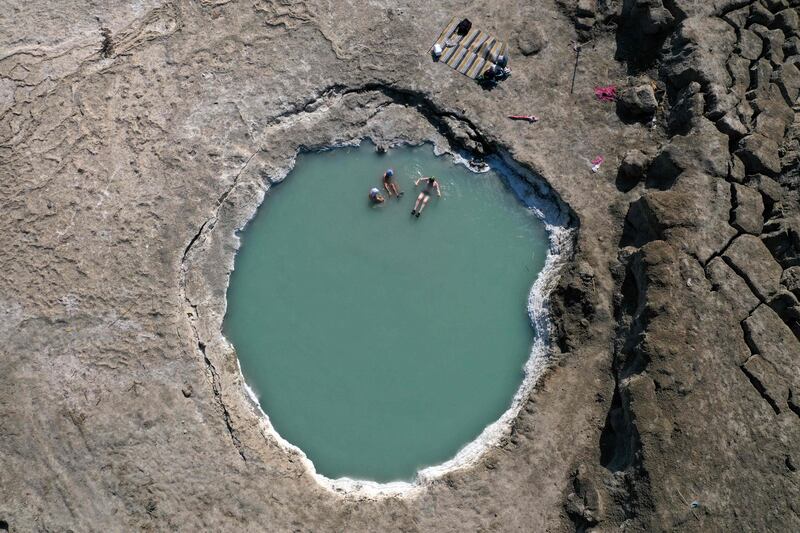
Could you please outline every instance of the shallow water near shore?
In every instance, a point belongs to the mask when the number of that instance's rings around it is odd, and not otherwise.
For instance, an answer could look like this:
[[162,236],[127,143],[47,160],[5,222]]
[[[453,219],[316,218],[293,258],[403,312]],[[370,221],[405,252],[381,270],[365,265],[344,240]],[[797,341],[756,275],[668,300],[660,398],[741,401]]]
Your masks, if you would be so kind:
[[[244,375],[278,434],[308,455],[318,473],[330,478],[346,477],[382,482],[413,479],[418,470],[450,459],[508,408],[521,382],[535,333],[527,314],[528,291],[545,264],[549,244],[544,224],[514,196],[495,171],[476,175],[448,158],[435,156],[430,145],[394,148],[384,155],[376,154],[370,143],[301,155],[285,182],[273,187],[252,222],[244,229],[229,287],[224,332],[236,349]],[[391,166],[405,197],[373,208],[367,200],[368,189],[380,186],[382,173]],[[422,174],[439,178],[444,196],[433,196],[420,218],[410,216],[419,189],[412,182]]]

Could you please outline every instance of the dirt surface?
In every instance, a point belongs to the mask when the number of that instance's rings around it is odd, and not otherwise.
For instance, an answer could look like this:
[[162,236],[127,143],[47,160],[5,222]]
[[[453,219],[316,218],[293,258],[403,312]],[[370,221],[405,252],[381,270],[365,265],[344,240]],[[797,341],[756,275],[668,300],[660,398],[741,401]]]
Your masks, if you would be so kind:
[[[800,531],[800,182],[797,101],[800,85],[797,0],[500,1],[488,3],[270,1],[92,2],[32,0],[7,4],[0,22],[0,198],[3,220],[0,286],[0,531],[258,530],[275,531],[731,531]],[[443,148],[505,154],[549,184],[554,200],[568,204],[576,234],[575,253],[552,297],[553,329],[552,368],[531,394],[509,434],[475,465],[426,484],[410,495],[381,497],[335,493],[318,484],[297,455],[277,443],[242,390],[235,354],[220,335],[228,277],[242,228],[272,184],[284,178],[297,152],[361,138],[385,144],[431,140]],[[431,60],[427,49],[454,13],[511,42],[511,77],[494,88],[484,87]],[[596,100],[594,85],[617,85],[618,103]],[[537,125],[508,121],[506,114],[538,114]],[[582,41],[573,92],[574,41]],[[596,155],[606,158],[598,173],[589,170]]]

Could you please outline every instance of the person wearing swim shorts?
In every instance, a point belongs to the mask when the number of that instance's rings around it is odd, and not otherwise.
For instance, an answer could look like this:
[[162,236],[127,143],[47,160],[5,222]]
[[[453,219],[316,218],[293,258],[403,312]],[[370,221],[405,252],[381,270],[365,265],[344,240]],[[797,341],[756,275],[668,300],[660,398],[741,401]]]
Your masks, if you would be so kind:
[[439,184],[436,180],[436,178],[431,176],[432,177],[421,177],[415,181],[415,187],[419,185],[420,182],[424,180],[424,187],[418,196],[414,208],[410,213],[418,218],[424,208],[427,204],[433,191],[435,190],[438,197],[441,197],[441,190]]
[[394,171],[390,168],[384,173],[383,178],[383,185],[389,196],[393,194],[398,198],[399,198],[403,195],[394,179]]
[[369,192],[369,199],[375,204],[379,204],[384,202],[385,200],[384,196],[380,192],[380,190],[376,187],[372,187]]

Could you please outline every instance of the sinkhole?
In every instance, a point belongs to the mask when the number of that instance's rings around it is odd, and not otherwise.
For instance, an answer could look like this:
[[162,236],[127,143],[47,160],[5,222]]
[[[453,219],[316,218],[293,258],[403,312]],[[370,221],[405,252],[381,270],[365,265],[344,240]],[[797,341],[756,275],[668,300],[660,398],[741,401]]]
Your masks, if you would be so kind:
[[[369,143],[324,151],[301,153],[286,180],[272,187],[256,214],[240,234],[241,242],[228,289],[224,333],[236,350],[246,382],[281,437],[304,452],[321,476],[386,482],[412,480],[421,469],[450,460],[508,410],[521,385],[537,333],[529,312],[530,289],[544,268],[550,247],[545,223],[515,195],[505,174],[494,169],[476,174],[448,157],[435,155],[430,145],[397,147],[380,156]],[[443,197],[433,196],[419,219],[411,214],[420,187],[413,182],[422,175],[438,177]],[[404,196],[373,206],[367,197],[370,187],[381,187],[382,175],[390,167]]]

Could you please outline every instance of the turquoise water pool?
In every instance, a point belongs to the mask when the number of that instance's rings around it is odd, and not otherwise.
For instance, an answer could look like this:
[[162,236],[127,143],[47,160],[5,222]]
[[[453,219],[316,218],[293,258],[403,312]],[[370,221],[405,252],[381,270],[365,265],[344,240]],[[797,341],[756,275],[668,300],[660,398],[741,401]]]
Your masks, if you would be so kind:
[[[378,481],[411,480],[419,469],[448,460],[507,409],[521,383],[535,333],[527,313],[528,292],[545,264],[549,240],[543,223],[515,197],[494,170],[478,175],[444,157],[436,157],[429,145],[396,148],[381,156],[366,142],[360,146],[301,154],[286,180],[271,189],[255,217],[240,235],[242,240],[228,292],[224,332],[235,347],[245,378],[279,435],[306,453],[319,473],[330,478],[345,477]],[[410,215],[418,190],[412,181],[424,174],[437,176],[442,186],[443,198],[433,197],[420,218]],[[367,198],[370,187],[380,185],[382,173],[391,166],[405,196],[374,207]]]

